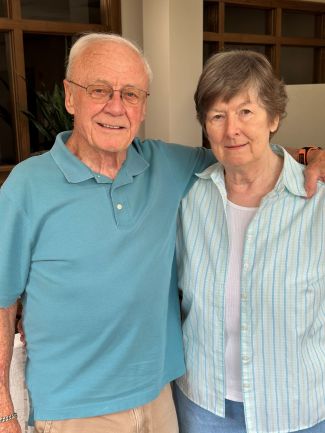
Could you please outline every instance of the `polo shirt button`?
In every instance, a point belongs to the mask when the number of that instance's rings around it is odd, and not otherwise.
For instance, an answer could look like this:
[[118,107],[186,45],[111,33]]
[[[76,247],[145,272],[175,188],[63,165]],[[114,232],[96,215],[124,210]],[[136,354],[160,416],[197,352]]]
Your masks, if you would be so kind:
[[123,209],[123,205],[120,203],[119,202],[116,206],[116,207],[118,210],[122,210]]

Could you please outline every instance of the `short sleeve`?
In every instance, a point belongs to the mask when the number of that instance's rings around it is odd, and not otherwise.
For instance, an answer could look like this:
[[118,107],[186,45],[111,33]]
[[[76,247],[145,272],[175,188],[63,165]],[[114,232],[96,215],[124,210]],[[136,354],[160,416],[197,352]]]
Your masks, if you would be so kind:
[[0,287],[0,307],[7,307],[13,304],[24,292],[29,271],[31,254],[31,245],[29,233],[29,226],[27,217],[21,209],[7,196],[3,190],[0,190]]
[[196,175],[194,174],[199,173],[209,166],[215,163],[216,159],[211,151],[202,147],[193,147],[171,144],[165,144],[164,149],[168,162],[167,164],[169,168],[169,173],[175,178],[176,182],[184,184],[185,188],[182,195],[184,197],[197,179]]

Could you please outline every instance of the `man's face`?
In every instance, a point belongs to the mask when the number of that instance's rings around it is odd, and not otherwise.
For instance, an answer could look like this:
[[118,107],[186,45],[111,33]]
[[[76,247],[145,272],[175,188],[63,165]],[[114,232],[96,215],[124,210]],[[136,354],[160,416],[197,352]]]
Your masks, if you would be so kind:
[[[126,104],[121,99],[120,92],[116,91],[108,102],[100,103],[90,97],[84,89],[65,80],[66,102],[67,111],[74,116],[74,129],[72,139],[79,152],[84,155],[94,150],[112,153],[124,153],[134,138],[145,115],[146,101],[140,102],[136,105]],[[95,84],[106,84],[111,86],[115,89],[119,89],[125,86],[133,86],[139,89],[148,90],[148,78],[142,61],[134,51],[125,45],[112,42],[98,42],[85,50],[73,65],[70,79],[75,82],[85,87]]]

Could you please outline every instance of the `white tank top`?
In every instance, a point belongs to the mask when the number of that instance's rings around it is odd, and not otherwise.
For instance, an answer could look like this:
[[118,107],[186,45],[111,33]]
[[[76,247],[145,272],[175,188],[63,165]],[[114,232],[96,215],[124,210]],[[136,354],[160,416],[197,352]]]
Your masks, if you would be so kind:
[[240,344],[240,282],[244,241],[246,230],[250,222],[256,213],[258,208],[246,208],[227,201],[227,219],[230,245],[229,254],[229,265],[226,283],[225,304],[225,362],[226,396],[227,399],[240,402],[243,401],[241,385],[241,367]]

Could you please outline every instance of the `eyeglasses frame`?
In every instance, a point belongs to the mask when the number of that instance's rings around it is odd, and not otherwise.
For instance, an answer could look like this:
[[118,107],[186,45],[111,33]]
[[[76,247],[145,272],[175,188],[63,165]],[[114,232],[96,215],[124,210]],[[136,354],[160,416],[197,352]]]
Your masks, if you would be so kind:
[[[133,106],[139,105],[137,101],[137,103],[133,103],[128,101],[124,101],[123,97],[122,96],[122,90],[125,88],[130,88],[135,89],[141,92],[145,93],[145,97],[143,101],[139,101],[140,102],[144,102],[144,101],[150,94],[148,91],[141,89],[131,85],[124,86],[119,89],[115,89],[110,85],[106,85],[106,86],[111,88],[113,92],[112,96],[104,103],[106,103],[110,101],[112,99],[114,92],[120,92],[120,97],[123,103],[128,103]],[[91,84],[87,86],[84,86],[72,80],[66,79],[67,82],[75,85],[86,90],[87,95],[89,95],[92,100],[96,101],[96,98],[93,98],[89,92],[88,93],[88,88],[92,86],[96,86],[96,84]],[[103,103],[105,102],[96,102],[98,103]]]

